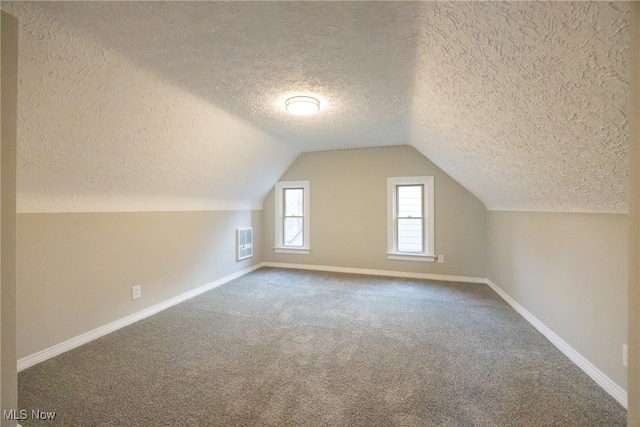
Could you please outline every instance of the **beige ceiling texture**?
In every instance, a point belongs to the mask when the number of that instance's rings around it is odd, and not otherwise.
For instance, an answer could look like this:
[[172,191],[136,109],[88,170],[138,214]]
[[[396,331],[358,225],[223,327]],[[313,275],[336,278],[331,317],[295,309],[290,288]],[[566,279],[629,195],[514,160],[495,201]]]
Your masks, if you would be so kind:
[[628,40],[627,5],[623,3],[569,2],[539,3],[532,2],[466,3],[443,3],[421,4],[421,31],[418,42],[412,114],[412,144],[482,200],[489,209],[510,210],[603,212],[627,212],[627,54]]
[[[19,209],[26,211],[209,209],[260,207],[264,195],[300,152],[411,144],[484,202],[491,209],[598,212],[627,212],[627,7],[624,3],[432,2],[3,2],[3,8],[17,15],[22,25],[19,124]],[[315,94],[323,104],[319,115],[304,118],[287,115],[283,108],[285,98],[298,94]]]

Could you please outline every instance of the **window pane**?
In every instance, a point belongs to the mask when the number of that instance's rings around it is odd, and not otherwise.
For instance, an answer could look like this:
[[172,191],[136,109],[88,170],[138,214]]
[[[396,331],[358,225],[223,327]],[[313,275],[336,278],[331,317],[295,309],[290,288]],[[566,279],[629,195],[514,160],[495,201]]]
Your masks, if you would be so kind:
[[423,252],[423,228],[422,219],[398,219],[398,233],[397,250],[403,252]]
[[414,185],[410,186],[397,186],[398,195],[397,199],[398,205],[398,217],[408,217],[421,218],[423,205],[422,200],[422,185]]
[[284,246],[303,246],[303,218],[288,218],[284,218]]
[[303,216],[303,188],[299,188],[295,189],[284,189],[284,206],[285,216]]

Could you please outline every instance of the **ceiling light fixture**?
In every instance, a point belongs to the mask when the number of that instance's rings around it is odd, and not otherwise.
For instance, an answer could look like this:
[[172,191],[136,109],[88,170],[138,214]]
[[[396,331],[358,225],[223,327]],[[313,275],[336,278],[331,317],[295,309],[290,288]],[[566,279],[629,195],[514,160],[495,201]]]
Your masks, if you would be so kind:
[[293,96],[295,97],[288,98],[285,103],[286,110],[290,113],[297,115],[309,115],[317,113],[320,109],[320,101],[316,98],[305,96]]

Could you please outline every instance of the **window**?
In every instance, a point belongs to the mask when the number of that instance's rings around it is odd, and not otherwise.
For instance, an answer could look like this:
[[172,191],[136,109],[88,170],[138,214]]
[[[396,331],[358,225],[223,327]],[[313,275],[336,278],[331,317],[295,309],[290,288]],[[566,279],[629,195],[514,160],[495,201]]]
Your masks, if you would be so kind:
[[422,177],[388,178],[388,258],[395,260],[424,261],[435,262],[434,239],[434,178],[429,176]]
[[310,235],[309,208],[310,186],[309,181],[289,181],[287,182],[277,182],[275,188],[275,213],[276,221],[275,228],[276,234],[274,251],[281,253],[310,254]]

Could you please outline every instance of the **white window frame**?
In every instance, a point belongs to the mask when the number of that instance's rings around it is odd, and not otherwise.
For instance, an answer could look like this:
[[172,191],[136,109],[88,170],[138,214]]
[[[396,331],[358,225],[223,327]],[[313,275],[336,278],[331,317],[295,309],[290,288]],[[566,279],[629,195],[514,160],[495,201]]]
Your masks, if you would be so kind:
[[[415,177],[387,177],[387,201],[388,209],[387,230],[388,238],[387,257],[391,260],[418,261],[435,262],[436,258],[435,252],[434,237],[435,222],[434,211],[434,176],[419,176]],[[397,229],[396,224],[397,220],[396,216],[397,210],[397,187],[407,185],[423,185],[423,216],[424,220],[423,233],[423,252],[402,252],[397,250]]]
[[[310,181],[283,181],[275,183],[275,244],[274,251],[277,253],[300,254],[310,254]],[[288,246],[284,244],[284,189],[297,189],[299,188],[303,189],[303,246]]]

